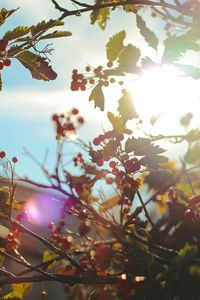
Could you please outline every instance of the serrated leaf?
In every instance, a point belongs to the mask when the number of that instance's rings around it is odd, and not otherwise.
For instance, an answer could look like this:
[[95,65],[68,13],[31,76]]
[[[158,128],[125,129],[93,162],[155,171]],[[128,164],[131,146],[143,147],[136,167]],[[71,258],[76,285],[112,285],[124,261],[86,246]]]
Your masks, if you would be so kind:
[[67,31],[54,31],[54,32],[44,35],[41,37],[40,36],[40,40],[47,39],[57,38],[71,36],[72,34],[71,32]]
[[150,139],[144,138],[136,138],[132,137],[127,140],[125,146],[125,150],[127,153],[134,152],[134,154],[139,156],[150,155],[155,155],[160,154],[166,151],[162,148],[158,147],[160,146],[154,145],[152,144]]
[[176,66],[188,76],[190,76],[194,79],[196,80],[200,79],[200,68],[196,68],[196,67],[190,65],[176,64]]
[[194,163],[200,159],[200,145],[197,143],[196,143],[190,147],[187,152],[184,158],[186,162],[186,163],[190,163],[190,164]]
[[4,24],[5,20],[10,16],[16,11],[19,9],[17,8],[18,9],[7,10],[6,8],[2,8],[1,12],[0,13],[0,26]]
[[102,89],[102,84],[99,82],[94,88],[91,93],[89,99],[89,101],[94,101],[95,105],[95,107],[99,107],[101,111],[104,111],[104,102],[105,100],[104,95]]
[[31,33],[34,37],[37,33],[41,32],[44,32],[51,28],[52,28],[56,26],[60,26],[64,25],[64,22],[63,21],[50,19],[49,21],[44,21],[44,20],[38,23],[37,25],[31,26]]
[[123,120],[121,116],[115,116],[112,112],[108,112],[107,115],[107,116],[109,120],[112,125],[113,129],[119,133],[123,133],[126,129],[125,125],[124,124]]
[[134,73],[138,72],[138,68],[136,65],[140,57],[140,49],[139,49],[131,44],[128,44],[120,53],[118,57],[118,61],[120,68],[126,72],[130,73]]
[[2,38],[10,41],[11,40],[15,40],[13,39],[19,38],[29,33],[30,32],[30,28],[28,27],[23,26],[19,26],[14,29],[10,31],[7,31],[4,36],[4,37]]
[[99,211],[100,213],[105,212],[108,210],[112,209],[114,207],[119,204],[120,197],[119,196],[115,196],[110,198],[102,204],[101,205],[99,208]]
[[106,52],[108,61],[110,61],[112,62],[116,60],[120,52],[124,47],[124,46],[123,42],[126,36],[126,35],[125,31],[120,31],[122,32],[119,32],[110,38],[109,42],[106,45]]
[[110,19],[110,9],[108,8],[102,8],[100,9],[99,9],[95,11],[95,10],[91,13],[90,17],[91,21],[91,24],[93,24],[97,21],[100,28],[103,30],[106,28],[107,21]]
[[46,61],[45,58],[40,57],[40,56],[29,51],[24,51],[15,56],[22,64],[24,67],[28,69],[31,73],[33,78],[46,81],[53,80],[57,77],[57,75],[52,69]]
[[169,37],[164,41],[165,49],[163,54],[162,61],[164,63],[168,63],[176,61],[180,58],[181,58],[183,54],[185,54],[187,50],[194,50],[199,51],[200,49],[200,45],[197,44],[195,40],[193,40],[193,37],[191,33],[190,32],[180,36],[176,36],[174,35]]
[[124,125],[128,119],[129,120],[130,120],[134,118],[138,118],[139,117],[135,109],[135,107],[130,93],[125,90],[122,97],[120,98],[118,102],[119,106],[118,105],[118,110],[122,118]]
[[147,27],[145,22],[141,16],[137,14],[136,18],[137,26],[140,30],[141,35],[143,36],[145,40],[149,45],[150,46],[156,50],[157,50],[159,40],[158,39],[154,32],[153,32]]

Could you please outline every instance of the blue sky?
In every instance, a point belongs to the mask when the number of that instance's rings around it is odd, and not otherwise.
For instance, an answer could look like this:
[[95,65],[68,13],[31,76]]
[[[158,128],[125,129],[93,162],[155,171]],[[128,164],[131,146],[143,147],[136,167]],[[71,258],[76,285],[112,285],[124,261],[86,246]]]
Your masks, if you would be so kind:
[[[51,58],[51,63],[58,75],[57,79],[52,82],[46,82],[34,80],[28,71],[22,67],[18,61],[13,60],[11,67],[3,70],[3,90],[0,95],[0,128],[1,150],[7,151],[9,158],[16,154],[20,161],[17,167],[20,174],[27,174],[31,171],[33,177],[39,176],[38,171],[23,154],[23,148],[25,147],[37,157],[42,158],[47,147],[53,152],[55,148],[53,125],[50,120],[51,116],[54,112],[68,111],[72,107],[78,107],[82,113],[88,119],[88,124],[82,134],[84,138],[92,137],[102,127],[101,114],[93,111],[93,104],[87,102],[88,93],[73,93],[69,90],[71,73],[73,68],[84,69],[87,63],[96,66],[105,62],[105,50],[104,46],[110,37],[117,32],[124,29],[129,28],[130,36],[135,35],[133,15],[127,15],[123,14],[114,14],[112,22],[108,23],[108,27],[105,32],[101,30],[96,26],[90,25],[88,13],[80,17],[72,17],[67,20],[64,29],[71,31],[74,34],[70,37],[57,40],[53,43],[54,52]],[[8,2],[3,0],[0,7],[12,8],[21,7],[7,22],[6,25],[1,27],[0,36],[7,30],[11,29],[19,25],[31,25],[45,19],[55,18],[57,14],[50,0],[37,1],[29,0],[25,0]],[[93,130],[88,130],[87,126],[94,128]]]

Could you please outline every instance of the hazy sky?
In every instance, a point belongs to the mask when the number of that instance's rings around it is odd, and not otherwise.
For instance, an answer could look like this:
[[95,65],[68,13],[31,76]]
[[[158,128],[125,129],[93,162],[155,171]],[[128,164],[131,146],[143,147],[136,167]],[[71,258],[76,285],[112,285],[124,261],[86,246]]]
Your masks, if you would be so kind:
[[[28,158],[23,155],[23,147],[25,147],[39,159],[42,159],[47,147],[52,151],[52,158],[55,147],[53,125],[50,119],[52,114],[56,112],[63,112],[67,111],[73,107],[78,107],[83,115],[87,120],[86,126],[81,130],[81,135],[84,139],[93,137],[103,126],[102,115],[98,110],[94,112],[93,103],[87,101],[90,91],[83,93],[69,91],[72,69],[77,68],[82,72],[88,63],[95,67],[101,64],[106,64],[105,45],[112,35],[122,30],[126,30],[127,34],[126,43],[131,42],[140,47],[142,46],[142,51],[144,55],[150,54],[152,57],[156,57],[154,51],[147,46],[136,28],[135,21],[135,15],[121,12],[117,9],[112,15],[111,20],[108,24],[106,30],[102,31],[97,25],[90,25],[89,14],[85,14],[80,17],[71,17],[66,20],[64,29],[72,32],[72,36],[53,41],[53,47],[55,50],[51,58],[51,63],[58,76],[56,80],[51,82],[45,82],[32,79],[30,73],[20,65],[21,64],[13,59],[11,67],[3,70],[3,90],[0,94],[0,139],[1,141],[0,150],[5,150],[10,157],[17,155],[20,161],[17,167],[20,173],[26,175],[30,173],[34,176],[38,177],[38,171]],[[1,7],[12,8],[21,7],[13,16],[9,18],[5,26],[2,26],[0,30],[0,39],[5,31],[19,25],[32,25],[42,20],[47,20],[55,17],[59,15],[55,10],[50,0],[11,0],[13,1],[1,0]],[[160,73],[155,80],[156,89],[147,77],[139,91],[146,91],[145,98],[151,95],[151,99],[145,102],[138,101],[138,106],[142,110],[148,112],[157,107],[160,95],[165,88],[165,85],[158,85],[157,80],[161,80]],[[177,86],[189,86],[188,92],[183,91],[183,95],[179,93],[182,88],[175,92],[176,97],[178,101],[190,94],[190,91],[196,89],[196,85],[179,83]],[[113,90],[107,90],[107,102],[116,97],[117,87]],[[152,19],[147,20],[155,29],[162,28],[162,23],[152,23]],[[161,86],[156,101],[151,105],[151,100],[155,100],[153,92],[159,88]],[[171,103],[174,107],[173,96],[173,90],[169,95],[170,87],[167,86],[168,97],[171,98]],[[165,107],[169,99],[165,99]],[[171,126],[174,127],[171,116]],[[169,126],[164,123],[164,128]],[[67,2],[63,0],[61,4]]]

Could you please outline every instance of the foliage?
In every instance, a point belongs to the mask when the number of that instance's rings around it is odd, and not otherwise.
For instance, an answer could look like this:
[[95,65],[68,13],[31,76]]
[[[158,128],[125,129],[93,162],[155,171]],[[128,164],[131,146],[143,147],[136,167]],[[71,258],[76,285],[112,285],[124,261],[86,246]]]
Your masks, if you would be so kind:
[[[85,91],[87,87],[92,89],[88,100],[94,102],[94,107],[107,113],[110,129],[96,136],[92,142],[87,143],[79,138],[79,129],[86,122],[75,107],[65,114],[54,114],[52,118],[55,128],[58,147],[55,166],[48,170],[31,155],[47,178],[47,184],[33,181],[31,177],[19,177],[15,172],[15,167],[18,162],[17,157],[9,159],[5,151],[0,151],[0,158],[6,186],[0,189],[0,218],[9,228],[9,234],[2,236],[3,245],[0,249],[0,255],[13,262],[14,267],[10,269],[1,258],[0,277],[1,299],[9,299],[22,300],[31,289],[34,282],[56,281],[62,283],[66,290],[68,299],[74,299],[153,300],[198,300],[200,289],[199,285],[200,269],[200,207],[199,162],[200,156],[199,129],[193,129],[182,135],[165,136],[159,135],[153,136],[143,132],[142,122],[129,92],[123,86],[126,75],[138,77],[150,66],[160,66],[171,63],[196,80],[200,79],[199,67],[182,64],[181,59],[188,50],[199,52],[199,36],[198,1],[189,1],[182,3],[175,1],[173,5],[161,0],[159,9],[152,1],[137,2],[112,0],[108,1],[96,0],[93,5],[72,0],[79,8],[73,10],[61,7],[56,1],[51,0],[61,15],[57,20],[42,21],[36,25],[28,27],[20,26],[4,33],[0,41],[0,67],[9,66],[12,59],[16,59],[31,72],[33,78],[46,81],[55,80],[56,76],[48,61],[48,48],[41,52],[37,51],[37,44],[42,40],[62,37],[72,35],[67,31],[58,31],[55,27],[63,25],[63,19],[72,15],[79,16],[83,13],[89,11],[92,25],[96,23],[104,30],[114,8],[119,8],[136,15],[136,23],[142,37],[151,48],[155,50],[162,44],[164,49],[161,55],[157,52],[157,62],[143,55],[142,50],[130,43],[126,44],[126,31],[121,31],[111,37],[105,46],[106,58],[105,66],[86,66],[84,74],[75,69],[72,73],[71,91]],[[30,222],[26,210],[26,203],[15,199],[17,186],[22,182],[56,192],[56,196],[61,206],[60,215],[48,225],[48,234],[43,236],[29,228]],[[176,166],[170,161],[166,150],[159,143],[163,140],[187,144],[187,152],[183,154]],[[143,9],[151,4],[151,18],[163,18],[165,25],[165,38],[163,43],[148,25],[143,16]],[[122,87],[116,111],[106,111],[104,89],[117,84]],[[36,264],[31,263],[25,250],[25,244],[33,240],[40,243],[43,254]],[[17,10],[2,9],[0,15],[0,27]],[[66,160],[65,150],[69,143],[79,144],[78,151]],[[188,129],[192,116],[189,112],[179,120],[183,128]],[[68,218],[72,214],[77,226],[75,230],[68,227]],[[18,264],[24,269],[18,273],[15,269]],[[48,296],[44,289],[40,295],[43,299]],[[107,196],[106,189],[114,191]],[[10,290],[3,289],[9,284]],[[132,121],[131,130],[128,126]]]

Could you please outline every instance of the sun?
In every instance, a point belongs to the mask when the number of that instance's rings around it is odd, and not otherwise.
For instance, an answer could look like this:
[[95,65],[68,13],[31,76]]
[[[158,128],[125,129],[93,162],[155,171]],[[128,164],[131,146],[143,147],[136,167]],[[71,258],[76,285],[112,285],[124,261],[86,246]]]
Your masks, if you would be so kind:
[[[143,121],[144,119],[146,123],[154,118],[159,120],[159,129],[166,129],[166,131],[171,131],[177,129],[175,127],[179,126],[179,121],[182,116],[190,111],[195,116],[200,110],[200,101],[199,97],[200,93],[199,83],[190,77],[186,77],[179,69],[172,65],[164,65],[161,67],[155,67],[146,71],[132,84],[128,87],[132,94],[137,111]],[[176,119],[177,125],[174,124]]]

